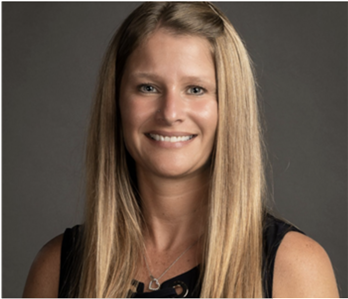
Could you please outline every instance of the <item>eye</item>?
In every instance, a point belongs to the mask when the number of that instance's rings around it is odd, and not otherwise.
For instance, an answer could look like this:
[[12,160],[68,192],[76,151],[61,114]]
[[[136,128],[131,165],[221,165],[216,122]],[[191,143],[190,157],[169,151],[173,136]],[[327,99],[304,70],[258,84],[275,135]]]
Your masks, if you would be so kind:
[[188,91],[189,94],[197,95],[201,95],[205,93],[203,92],[207,91],[203,88],[199,86],[193,86],[189,88]]
[[156,88],[153,86],[149,84],[143,84],[139,86],[139,90],[144,93],[153,93],[157,92]]

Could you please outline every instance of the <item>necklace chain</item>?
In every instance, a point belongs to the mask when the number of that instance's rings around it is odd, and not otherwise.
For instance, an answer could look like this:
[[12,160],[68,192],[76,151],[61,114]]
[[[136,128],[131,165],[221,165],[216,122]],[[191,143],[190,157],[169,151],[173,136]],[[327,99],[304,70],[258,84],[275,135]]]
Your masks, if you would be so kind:
[[[144,254],[144,258],[147,269],[149,273],[150,278],[149,289],[155,291],[159,289],[161,285],[159,282],[159,281],[183,255],[197,243],[199,239],[192,244],[182,253],[176,259],[158,278],[155,278],[152,274],[149,267],[146,256],[146,252]],[[155,286],[153,285],[154,283],[155,285]],[[146,250],[146,248],[144,249]]]

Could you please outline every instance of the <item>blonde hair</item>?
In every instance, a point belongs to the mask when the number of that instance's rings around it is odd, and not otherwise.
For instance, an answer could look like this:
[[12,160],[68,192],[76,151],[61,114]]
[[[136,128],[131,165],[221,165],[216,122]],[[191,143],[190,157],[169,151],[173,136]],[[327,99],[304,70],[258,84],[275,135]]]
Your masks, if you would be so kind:
[[140,205],[136,190],[136,177],[134,173],[134,162],[125,149],[122,132],[118,102],[118,93],[125,63],[132,51],[158,28],[165,28],[175,34],[185,34],[203,37],[210,42],[215,61],[218,95],[219,117],[215,146],[212,153],[208,224],[206,230],[204,252],[201,268],[201,297],[262,297],[261,269],[262,265],[262,218],[263,214],[262,195],[264,183],[260,131],[254,79],[249,57],[241,40],[228,19],[213,5],[209,3],[150,2],[142,4],[126,19],[110,43],[100,73],[96,99],[93,107],[88,139],[86,159],[87,175],[87,198],[83,236],[81,243],[81,262],[70,295],[81,297],[127,297],[132,286],[132,280],[135,274],[140,252],[143,248],[141,231],[143,225]]

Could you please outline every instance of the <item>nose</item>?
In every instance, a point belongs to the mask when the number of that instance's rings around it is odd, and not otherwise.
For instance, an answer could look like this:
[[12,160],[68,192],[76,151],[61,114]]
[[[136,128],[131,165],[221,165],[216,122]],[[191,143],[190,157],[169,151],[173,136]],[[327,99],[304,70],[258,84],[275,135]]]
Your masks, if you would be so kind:
[[167,125],[171,125],[177,123],[183,122],[185,114],[184,107],[184,102],[182,97],[178,91],[174,89],[170,90],[167,90],[160,99],[158,109],[156,115],[157,115],[156,119],[163,124]]

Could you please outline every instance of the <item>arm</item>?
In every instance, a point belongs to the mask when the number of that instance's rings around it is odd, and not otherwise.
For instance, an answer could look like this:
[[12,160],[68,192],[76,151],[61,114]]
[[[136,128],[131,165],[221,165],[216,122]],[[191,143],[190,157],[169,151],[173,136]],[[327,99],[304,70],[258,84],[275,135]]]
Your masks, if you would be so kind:
[[332,266],[329,257],[323,248],[316,242],[310,238],[298,232],[288,232],[285,236],[279,247],[275,260],[273,284],[273,297],[339,297],[336,281]]
[[35,259],[29,271],[29,272],[23,294],[24,299],[28,297],[34,298],[41,298],[45,297],[50,298],[57,298],[58,296],[59,279],[60,271],[60,261],[61,247],[63,235],[59,235],[50,241],[40,250]]

